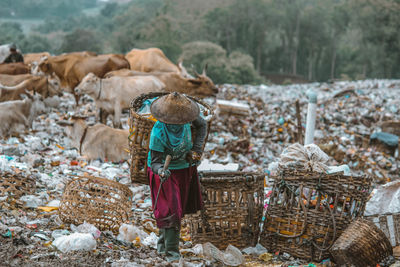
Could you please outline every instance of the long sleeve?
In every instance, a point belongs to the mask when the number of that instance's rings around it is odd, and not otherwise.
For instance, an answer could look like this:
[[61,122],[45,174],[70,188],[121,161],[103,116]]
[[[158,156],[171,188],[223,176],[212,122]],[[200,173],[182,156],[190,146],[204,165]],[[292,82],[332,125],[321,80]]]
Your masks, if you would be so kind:
[[159,152],[154,150],[150,150],[151,161],[151,165],[150,167],[153,172],[157,174],[159,169],[163,167],[163,157],[164,153],[163,152]]
[[193,120],[193,125],[196,130],[196,134],[195,139],[193,142],[193,146],[192,150],[198,153],[200,153],[202,152],[203,144],[204,144],[207,132],[207,123],[200,115],[194,122]]

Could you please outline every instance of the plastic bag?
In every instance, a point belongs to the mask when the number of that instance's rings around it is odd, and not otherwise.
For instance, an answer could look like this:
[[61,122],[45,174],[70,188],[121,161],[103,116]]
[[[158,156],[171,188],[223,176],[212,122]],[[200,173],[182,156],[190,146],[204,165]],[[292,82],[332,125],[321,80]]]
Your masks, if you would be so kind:
[[259,243],[254,247],[249,247],[242,250],[245,253],[249,255],[254,255],[258,256],[260,255],[268,252],[267,249],[260,244]]
[[208,242],[204,244],[203,245],[203,252],[205,257],[211,259],[215,259],[222,262],[227,265],[234,266],[239,266],[243,264],[244,262],[244,258],[242,254],[239,249],[229,244],[225,251],[226,252],[221,252],[219,249],[209,242]]
[[100,230],[99,230],[93,225],[89,223],[85,223],[87,222],[85,220],[84,223],[78,226],[76,226],[73,224],[70,225],[70,227],[73,232],[82,233],[87,233],[92,234],[95,239],[99,238],[101,234]]
[[370,200],[367,202],[364,215],[369,216],[374,215],[378,215],[390,213],[400,213],[400,181],[395,181],[384,185],[378,188],[373,190],[373,194]]
[[135,226],[126,224],[122,224],[119,229],[119,235],[117,236],[117,240],[119,240],[127,242],[132,242],[138,237],[141,239],[139,240],[144,240],[149,236],[147,233]]
[[327,171],[328,167],[326,164],[330,157],[324,153],[317,145],[313,144],[303,146],[299,143],[295,143],[286,148],[281,155],[279,163],[279,168],[282,169],[291,168],[300,169],[304,169],[308,171],[318,172],[322,173]]
[[79,250],[83,250],[88,251],[96,249],[96,241],[92,235],[93,234],[83,233],[72,233],[74,234],[59,237],[53,241],[52,245],[54,245],[59,250],[64,253],[71,251]]

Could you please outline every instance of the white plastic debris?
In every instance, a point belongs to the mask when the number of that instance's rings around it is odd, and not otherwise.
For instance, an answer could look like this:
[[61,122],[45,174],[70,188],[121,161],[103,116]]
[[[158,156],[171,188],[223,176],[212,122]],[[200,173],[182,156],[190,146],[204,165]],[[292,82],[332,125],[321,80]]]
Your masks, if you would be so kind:
[[53,245],[59,250],[64,253],[72,251],[81,250],[88,251],[96,249],[96,241],[92,235],[93,234],[83,233],[72,233],[74,234],[59,237],[52,242],[52,246]]
[[127,224],[122,224],[119,229],[119,235],[117,236],[117,240],[119,240],[127,242],[131,242],[135,240],[138,236],[140,239],[140,240],[144,240],[149,236],[147,233],[135,226]]
[[158,239],[157,235],[153,232],[151,232],[150,235],[147,236],[142,242],[143,245],[148,246],[152,248],[156,249],[157,245],[157,241]]
[[204,244],[203,245],[203,252],[205,257],[209,259],[214,259],[224,263],[224,264],[232,266],[239,266],[243,264],[244,262],[244,258],[242,254],[239,249],[229,244],[225,251],[226,252],[221,252],[219,249],[209,242],[208,242]]
[[216,103],[219,112],[223,112],[235,114],[244,115],[248,115],[250,112],[250,107],[248,104],[235,102],[225,100],[217,99]]
[[70,227],[73,232],[82,233],[87,233],[92,234],[95,239],[99,238],[101,234],[101,231],[96,228],[93,224],[87,223],[86,224],[86,220],[84,223],[78,226],[76,226],[73,224],[70,225]]
[[210,162],[208,159],[204,159],[198,167],[198,171],[205,172],[220,172],[231,171],[233,172],[238,171],[239,167],[239,164],[235,163],[222,164],[214,163]]
[[242,250],[245,254],[258,256],[264,253],[267,253],[268,251],[267,249],[260,244],[259,243],[254,247],[249,247]]
[[25,202],[25,207],[32,208],[37,208],[39,206],[43,205],[43,200],[40,198],[34,195],[25,195],[20,198],[21,201]]
[[393,181],[378,188],[373,190],[371,199],[367,202],[366,207],[364,214],[365,216],[379,215],[391,213],[400,213],[400,181]]
[[54,230],[51,235],[54,239],[58,239],[56,238],[63,236],[68,235],[71,233],[67,230],[63,229],[56,229],[58,230]]
[[329,174],[333,174],[343,172],[343,175],[347,176],[351,175],[351,172],[349,166],[345,164],[346,165],[334,166],[329,166],[327,172]]

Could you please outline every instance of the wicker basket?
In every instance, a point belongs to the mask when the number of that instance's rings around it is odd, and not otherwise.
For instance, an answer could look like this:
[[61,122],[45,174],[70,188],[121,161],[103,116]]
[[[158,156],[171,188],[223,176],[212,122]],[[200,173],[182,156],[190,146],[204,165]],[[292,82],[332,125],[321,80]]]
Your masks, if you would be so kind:
[[331,175],[291,170],[281,172],[280,178],[275,179],[262,233],[260,243],[271,251],[282,251],[303,259],[320,261],[329,257],[328,250],[335,240],[354,218],[362,216],[364,211],[372,179],[365,177],[354,177],[335,174]]
[[385,234],[370,221],[362,219],[358,219],[350,224],[350,225],[336,241],[330,250],[334,260],[340,266],[346,266],[365,267],[369,266],[374,267],[381,261],[393,254],[391,245]]
[[34,179],[30,177],[25,176],[21,174],[14,174],[6,172],[1,174],[0,175],[0,196],[10,196],[19,197],[23,195],[24,194],[33,194],[35,191],[36,187],[36,183]]
[[375,223],[376,226],[384,232],[393,247],[398,246],[400,246],[400,214],[398,213],[396,214],[388,214],[380,215],[368,216],[364,216],[364,218]]
[[383,132],[385,132],[390,133],[395,135],[400,136],[400,121],[384,121],[380,126]]
[[131,213],[131,209],[132,191],[125,185],[107,179],[94,177],[80,177],[70,181],[66,186],[65,190],[62,197],[59,209],[59,216],[62,221],[66,223],[72,223],[77,225],[81,224],[85,221],[94,225],[101,230],[110,230],[117,233],[120,225],[128,221]]
[[[147,160],[149,149],[150,135],[155,121],[145,117],[137,113],[145,100],[150,99],[168,94],[167,92],[162,93],[160,92],[154,92],[156,93],[143,94],[132,101],[130,111],[130,131],[129,142],[131,162],[130,172],[131,174],[131,179],[133,183],[149,184],[147,173]],[[188,97],[204,107],[208,110],[209,114],[205,115],[213,115],[213,110],[208,104],[194,97],[188,96]],[[212,119],[208,121],[208,130],[205,142],[207,141],[208,136]],[[191,132],[195,135],[194,131]]]
[[242,248],[255,245],[259,236],[260,226],[263,210],[263,203],[264,195],[263,190],[264,176],[259,174],[253,173],[238,172],[220,173],[201,173],[201,180],[204,202],[205,206],[203,210],[195,214],[186,216],[186,222],[190,227],[191,235],[193,243],[203,243],[210,242],[220,249],[224,249],[230,244]]

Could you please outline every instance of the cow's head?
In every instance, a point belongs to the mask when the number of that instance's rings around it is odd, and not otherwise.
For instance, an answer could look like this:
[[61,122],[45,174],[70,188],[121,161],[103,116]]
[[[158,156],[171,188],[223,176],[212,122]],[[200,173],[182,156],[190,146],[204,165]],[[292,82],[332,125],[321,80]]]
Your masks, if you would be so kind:
[[50,96],[51,97],[56,95],[61,96],[62,94],[61,83],[60,79],[55,75],[53,74],[47,77],[48,89],[48,96]]
[[89,73],[84,77],[80,83],[75,89],[75,94],[79,95],[86,94],[91,95],[95,95],[99,90],[99,79],[95,74],[91,73]]
[[213,82],[206,74],[207,64],[203,70],[202,74],[197,74],[199,73],[195,72],[196,78],[187,80],[188,84],[189,92],[187,92],[188,94],[200,97],[214,96],[218,93],[218,89]]

